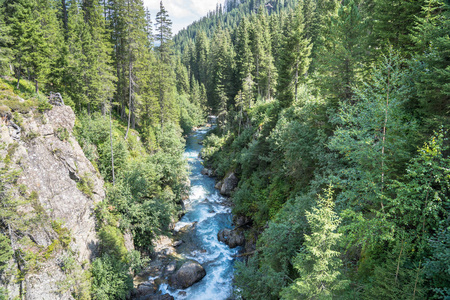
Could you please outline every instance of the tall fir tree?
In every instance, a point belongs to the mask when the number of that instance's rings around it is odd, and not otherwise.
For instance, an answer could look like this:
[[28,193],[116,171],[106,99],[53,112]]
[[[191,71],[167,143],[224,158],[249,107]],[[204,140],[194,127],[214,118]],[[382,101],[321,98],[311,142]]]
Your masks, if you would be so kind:
[[10,13],[7,18],[7,23],[11,28],[11,33],[13,48],[13,61],[16,72],[17,82],[17,88],[19,88],[20,80],[23,74],[29,74],[29,79],[35,81],[36,93],[39,89],[39,80],[44,80],[49,71],[50,63],[50,51],[48,42],[45,35],[45,28],[41,23],[42,19],[39,13],[40,6],[37,0],[28,1],[22,0],[18,1],[10,1],[6,2],[7,8]]
[[309,39],[305,37],[303,11],[302,4],[300,1],[294,12],[291,13],[284,29],[283,52],[280,59],[278,93],[278,99],[283,107],[288,107],[292,102],[296,101],[298,93],[298,86],[306,74],[310,63],[310,57],[312,46]]
[[172,22],[169,17],[168,13],[164,6],[162,0],[160,3],[160,10],[156,16],[156,25],[155,40],[158,45],[157,47],[158,59],[158,99],[160,107],[160,122],[161,132],[164,132],[164,124],[171,119],[171,110],[173,110],[174,92],[174,83],[172,79],[174,77],[172,73],[173,71],[171,66],[173,50],[172,45]]
[[112,46],[109,42],[106,30],[106,25],[103,13],[103,9],[98,0],[91,0],[82,2],[83,17],[88,29],[83,42],[83,51],[86,57],[86,70],[84,78],[86,89],[86,97],[88,113],[96,108],[101,110],[104,115],[106,112],[106,107],[113,95],[114,91],[114,83],[116,79],[113,74],[111,63],[111,54]]
[[9,62],[10,64],[12,57],[11,58],[11,53],[10,42],[11,44],[10,27],[6,24],[5,15],[5,9],[1,4],[0,6],[0,70],[4,70],[9,67]]
[[342,262],[339,257],[340,253],[336,249],[339,244],[342,234],[337,232],[340,221],[339,217],[334,211],[333,194],[330,186],[324,198],[320,196],[317,205],[310,212],[306,212],[306,217],[311,230],[311,234],[305,236],[304,248],[298,254],[294,260],[294,266],[298,271],[300,276],[288,287],[283,290],[281,294],[283,299],[332,299],[336,297],[340,291],[344,290],[349,282],[343,279],[340,270],[342,266]]
[[330,17],[330,29],[325,37],[328,42],[319,51],[317,58],[319,75],[318,82],[324,95],[329,98],[332,104],[336,105],[337,102],[343,100],[351,100],[353,94],[352,87],[356,85],[358,78],[358,73],[362,72],[364,64],[364,37],[368,34],[357,4],[354,0],[346,0],[339,4],[337,14]]

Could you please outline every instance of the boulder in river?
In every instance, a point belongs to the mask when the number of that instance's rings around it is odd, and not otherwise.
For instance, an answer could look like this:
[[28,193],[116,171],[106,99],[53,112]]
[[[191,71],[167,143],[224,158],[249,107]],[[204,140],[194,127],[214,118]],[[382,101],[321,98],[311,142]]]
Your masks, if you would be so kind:
[[245,243],[244,231],[241,229],[233,229],[235,230],[227,229],[223,229],[219,231],[218,236],[218,240],[226,244],[231,248],[234,248],[238,246],[243,246]]
[[139,300],[174,300],[174,297],[169,294],[162,294],[164,295],[158,294],[152,294],[143,296],[135,298],[132,299]]
[[213,170],[206,168],[204,168],[201,172],[201,174],[206,175],[210,177],[212,177],[216,174],[215,173]]
[[216,183],[215,186],[216,189],[220,190],[223,184],[223,181],[220,181]]
[[201,280],[206,274],[206,272],[202,266],[198,262],[191,260],[184,263],[178,271],[170,277],[169,283],[172,287],[177,289],[181,288],[183,289],[187,288],[191,286],[195,283]]
[[141,283],[133,293],[134,294],[133,297],[134,299],[138,299],[142,298],[146,296],[153,295],[157,292],[158,288],[158,287],[152,279],[151,281],[149,281]]
[[220,192],[221,194],[226,196],[230,196],[231,194],[237,186],[238,184],[238,179],[234,173],[232,172],[227,176],[226,176],[221,187]]

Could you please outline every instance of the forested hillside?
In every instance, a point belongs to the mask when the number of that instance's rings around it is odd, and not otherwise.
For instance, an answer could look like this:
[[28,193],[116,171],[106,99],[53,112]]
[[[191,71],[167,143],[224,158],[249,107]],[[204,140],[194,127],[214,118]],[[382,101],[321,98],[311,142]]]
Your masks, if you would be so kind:
[[209,107],[218,117],[218,127],[205,139],[203,157],[221,178],[233,171],[239,178],[239,186],[232,196],[234,214],[245,218],[252,226],[247,232],[244,259],[237,263],[235,275],[236,293],[244,299],[445,299],[450,297],[449,245],[450,237],[450,166],[448,132],[450,117],[450,11],[448,0],[301,0],[297,1],[230,1],[174,37],[181,54],[181,61],[187,68],[192,82],[197,80],[206,91]]
[[[236,265],[234,282],[236,297],[244,299],[446,299],[450,297],[450,144],[448,140],[450,123],[450,5],[449,0],[229,0],[172,38],[171,18],[161,2],[157,16],[150,16],[141,0],[0,0],[0,197],[0,300],[9,297],[33,299],[27,288],[41,290],[43,295],[81,299],[125,299],[131,295],[133,276],[147,263],[154,236],[167,231],[183,212],[183,200],[187,195],[187,163],[183,158],[184,136],[205,119],[206,113],[217,115],[217,125],[203,142],[202,157],[219,179],[234,174],[240,182],[232,195],[233,212],[245,230],[246,243]],[[70,188],[50,191],[37,180],[46,175],[50,185],[64,181]],[[74,238],[81,233],[91,237],[90,245]],[[51,207],[59,197],[73,206]],[[43,171],[32,165],[45,160],[38,155],[47,156]],[[47,98],[59,92],[63,101]],[[74,222],[78,232],[69,231],[69,222]],[[57,217],[62,208],[70,212]],[[67,200],[67,191],[76,196]],[[87,224],[86,233],[78,228]]]
[[[203,111],[206,103],[206,94],[196,80],[189,81],[186,69],[174,55],[170,18],[161,1],[158,14],[150,17],[141,0],[0,0],[0,108],[2,133],[8,134],[8,140],[2,137],[0,150],[7,155],[0,160],[0,187],[2,208],[0,214],[0,299],[17,297],[21,299],[53,298],[82,299],[126,299],[133,287],[133,276],[144,265],[152,251],[152,239],[161,232],[165,232],[184,210],[182,201],[188,193],[187,163],[183,158],[184,136],[205,119]],[[75,242],[76,233],[69,230],[68,223],[76,221],[77,211],[66,213],[63,219],[56,219],[55,213],[60,210],[67,211],[69,206],[49,207],[47,203],[67,190],[58,185],[49,197],[19,183],[30,174],[21,156],[37,145],[42,148],[52,148],[51,156],[70,163],[65,165],[70,171],[55,170],[67,177],[67,184],[83,195],[70,199],[75,207],[81,198],[96,204],[95,211],[89,213],[91,206],[85,206],[84,210],[96,223],[91,244],[76,243],[89,248],[90,255],[79,255]],[[65,104],[74,110],[77,117],[66,121],[70,124],[53,131],[46,130],[48,119],[60,110],[72,116],[70,109],[56,110],[49,102],[50,93],[61,93],[57,105]],[[86,168],[64,148],[56,147],[62,143],[67,149],[81,147],[78,157],[87,157],[92,164],[89,174],[80,172]],[[50,241],[43,241],[32,228],[41,228]],[[42,284],[34,285],[27,295],[27,286],[32,278],[38,278]],[[45,170],[34,167],[44,182],[50,181]],[[49,262],[57,262],[57,271],[48,271]],[[51,294],[36,294],[35,287],[45,289]],[[52,283],[46,286],[47,276]],[[42,158],[34,156],[34,162]]]

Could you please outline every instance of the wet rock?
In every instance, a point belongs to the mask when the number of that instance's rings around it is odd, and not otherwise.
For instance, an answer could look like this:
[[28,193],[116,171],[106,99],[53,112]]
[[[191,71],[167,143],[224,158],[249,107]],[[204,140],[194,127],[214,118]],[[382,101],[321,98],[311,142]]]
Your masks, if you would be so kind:
[[184,291],[181,291],[177,294],[180,296],[185,296],[188,294]]
[[223,184],[223,181],[220,181],[216,183],[215,186],[216,189],[220,190]]
[[227,196],[231,196],[231,194],[237,186],[238,184],[238,179],[234,173],[232,172],[224,179],[220,191],[221,194]]
[[165,267],[164,274],[166,276],[174,273],[176,269],[176,261],[172,261]]
[[142,283],[139,285],[134,293],[135,298],[139,298],[143,296],[152,295],[157,292],[158,288],[158,287],[152,279],[151,281],[147,281]]
[[233,223],[234,223],[236,227],[241,227],[243,226],[251,223],[251,219],[249,217],[245,216],[233,216]]
[[139,297],[134,298],[132,299],[139,300],[174,300],[174,297],[169,294],[159,295],[161,294],[150,294],[152,295],[147,295]]
[[180,241],[176,241],[173,243],[173,247],[177,247],[181,245],[183,242],[182,240],[178,240]]
[[204,168],[201,172],[201,174],[211,177],[215,176],[215,172],[213,170],[206,168]]
[[183,264],[179,270],[173,275],[171,277],[169,281],[170,286],[174,288],[180,288],[184,289],[190,287],[195,283],[201,280],[206,274],[206,272],[202,266],[197,262],[192,260],[187,262]]
[[230,248],[234,248],[238,246],[242,246],[245,244],[245,240],[244,231],[241,229],[236,229],[232,230],[228,229],[223,229],[221,230],[220,230],[217,236],[219,241],[224,243],[228,245]]
[[173,254],[176,252],[175,249],[172,245],[172,241],[169,237],[161,235],[161,236],[156,237],[152,242],[154,246],[154,253],[157,257],[160,256],[168,256]]
[[183,234],[189,231],[194,229],[197,223],[198,222],[191,222],[193,223],[189,223],[179,228],[175,227],[174,230],[175,233],[178,233]]

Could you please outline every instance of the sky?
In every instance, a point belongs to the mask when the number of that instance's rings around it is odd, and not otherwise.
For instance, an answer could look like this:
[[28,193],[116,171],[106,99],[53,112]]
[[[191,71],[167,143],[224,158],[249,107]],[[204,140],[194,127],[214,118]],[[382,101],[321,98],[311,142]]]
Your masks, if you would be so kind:
[[[169,14],[169,16],[173,23],[172,28],[173,35],[175,34],[180,30],[188,26],[194,21],[198,20],[207,14],[207,12],[215,9],[217,4],[225,1],[221,0],[163,0],[163,4]],[[159,10],[160,0],[143,0],[145,6],[149,8],[151,13],[152,22],[154,23],[156,15]]]

